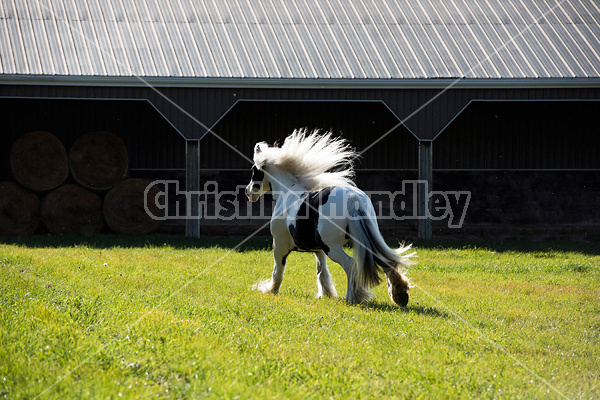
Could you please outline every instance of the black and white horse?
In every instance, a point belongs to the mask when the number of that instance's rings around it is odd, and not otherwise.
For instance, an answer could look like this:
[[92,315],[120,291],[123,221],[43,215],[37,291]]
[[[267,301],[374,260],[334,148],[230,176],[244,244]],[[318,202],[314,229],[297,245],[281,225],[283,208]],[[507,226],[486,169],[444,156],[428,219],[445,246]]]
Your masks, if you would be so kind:
[[[408,303],[410,283],[403,273],[404,268],[413,263],[409,258],[416,253],[406,254],[410,246],[393,249],[387,246],[379,230],[373,205],[367,195],[355,186],[352,180],[354,174],[352,162],[357,155],[342,138],[333,138],[330,132],[322,135],[317,132],[308,133],[304,130],[296,130],[286,138],[282,146],[270,146],[264,142],[257,143],[254,150],[252,177],[246,188],[246,194],[250,201],[255,201],[267,191],[271,191],[275,201],[270,227],[273,238],[274,270],[270,279],[261,282],[253,287],[264,293],[278,293],[282,282],[287,258],[291,251],[313,251],[317,260],[317,276],[318,296],[337,297],[337,292],[327,267],[327,257],[340,264],[346,273],[348,282],[346,300],[351,303],[360,303],[371,299],[369,288],[381,283],[380,271],[386,274],[390,298],[403,307]],[[350,239],[353,243],[354,255],[352,259],[342,248]]]

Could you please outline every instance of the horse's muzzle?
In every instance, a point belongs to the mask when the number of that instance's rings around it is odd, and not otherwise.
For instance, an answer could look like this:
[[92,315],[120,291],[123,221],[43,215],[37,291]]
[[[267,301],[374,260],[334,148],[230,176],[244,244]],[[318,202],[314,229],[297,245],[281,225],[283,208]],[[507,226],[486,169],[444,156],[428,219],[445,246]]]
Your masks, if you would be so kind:
[[256,202],[258,199],[259,197],[260,196],[255,193],[251,192],[253,191],[247,187],[245,190],[245,194],[250,202]]

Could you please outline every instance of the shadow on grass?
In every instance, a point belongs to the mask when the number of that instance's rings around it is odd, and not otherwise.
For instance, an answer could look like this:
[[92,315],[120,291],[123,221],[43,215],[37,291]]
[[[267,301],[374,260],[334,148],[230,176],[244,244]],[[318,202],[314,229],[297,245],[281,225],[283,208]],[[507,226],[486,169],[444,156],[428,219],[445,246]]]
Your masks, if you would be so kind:
[[410,314],[422,315],[434,317],[439,318],[448,318],[449,315],[445,312],[438,309],[434,307],[429,306],[425,307],[421,305],[417,304],[413,304],[409,303],[406,307],[401,307],[395,304],[375,301],[374,302],[366,303],[360,305],[359,307],[378,311],[387,312],[400,312]]
[[[272,238],[267,236],[256,236],[249,239],[237,236],[217,237],[205,237],[198,239],[181,236],[159,234],[137,235],[100,234],[87,236],[61,236],[43,235],[20,237],[0,237],[0,244],[9,244],[33,248],[50,248],[83,246],[87,247],[104,249],[113,248],[159,247],[168,246],[178,249],[209,248],[217,247],[225,249],[235,249],[239,251],[271,250]],[[580,253],[590,255],[600,255],[600,241],[580,242],[556,239],[543,241],[534,241],[513,239],[504,241],[478,240],[434,240],[430,241],[416,240],[413,243],[415,249],[441,250],[486,249],[498,252],[512,251],[526,253],[557,251]],[[390,242],[389,246],[397,246],[397,242]]]
[[207,237],[198,239],[181,236],[156,234],[142,235],[99,234],[86,236],[73,235],[57,236],[47,235],[15,237],[0,237],[0,244],[7,244],[33,248],[87,247],[100,249],[123,248],[171,247],[177,249],[212,248],[217,247],[227,249],[235,249],[239,251],[270,250],[272,241],[271,237],[253,237],[245,241],[245,237]]
[[449,250],[480,249],[485,249],[497,252],[514,252],[529,253],[552,252],[558,251],[563,252],[571,252],[589,255],[600,255],[600,240],[595,240],[586,242],[556,239],[537,241],[512,239],[503,241],[479,240],[435,240],[431,241],[417,240],[413,242],[413,246],[418,253],[418,249],[438,250],[442,251]]

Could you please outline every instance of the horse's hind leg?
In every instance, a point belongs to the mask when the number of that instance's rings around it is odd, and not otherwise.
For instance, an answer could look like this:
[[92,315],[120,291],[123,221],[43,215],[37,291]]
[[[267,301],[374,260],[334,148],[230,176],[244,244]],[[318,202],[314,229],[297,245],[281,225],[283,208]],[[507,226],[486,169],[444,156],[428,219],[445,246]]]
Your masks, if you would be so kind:
[[368,301],[372,298],[372,294],[364,287],[359,283],[356,265],[354,259],[347,255],[341,246],[332,247],[328,255],[332,260],[340,264],[346,273],[348,282],[347,287],[346,301],[350,303],[360,303]]
[[262,281],[252,287],[264,293],[270,293],[277,294],[281,286],[286,265],[286,259],[289,253],[288,247],[277,246],[274,240],[273,252],[274,260],[275,260],[274,267],[271,279]]
[[327,262],[325,253],[322,250],[314,253],[316,257],[317,261],[317,280],[318,292],[317,297],[321,298],[323,295],[334,298],[338,297],[331,275],[327,267]]

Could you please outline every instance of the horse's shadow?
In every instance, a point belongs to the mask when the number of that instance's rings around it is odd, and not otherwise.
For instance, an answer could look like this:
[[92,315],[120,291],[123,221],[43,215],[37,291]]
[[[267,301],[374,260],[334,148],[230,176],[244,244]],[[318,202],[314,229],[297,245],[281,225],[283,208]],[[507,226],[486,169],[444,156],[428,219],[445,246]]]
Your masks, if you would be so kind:
[[361,304],[359,307],[372,310],[386,312],[400,312],[410,314],[429,316],[439,318],[448,318],[449,316],[447,313],[432,306],[424,306],[417,304],[409,304],[405,307],[400,307],[394,304],[375,301]]

